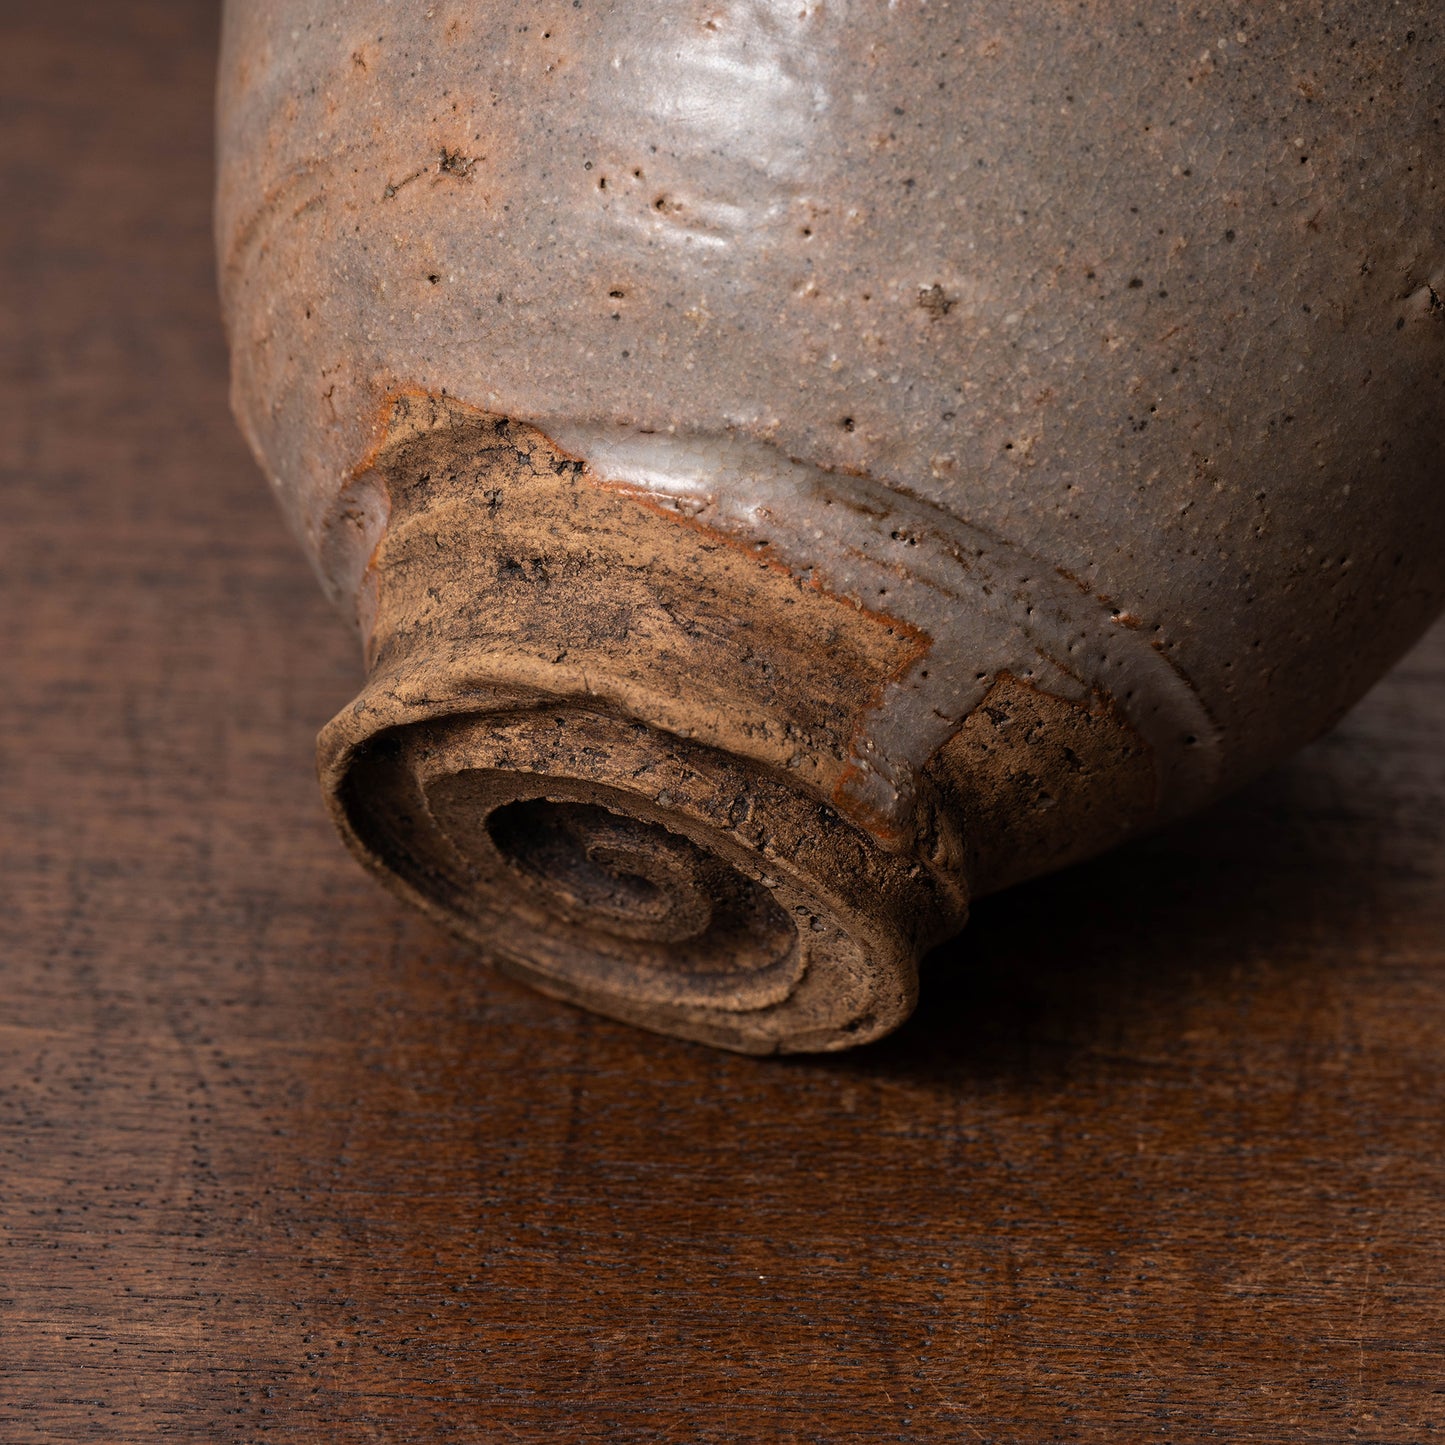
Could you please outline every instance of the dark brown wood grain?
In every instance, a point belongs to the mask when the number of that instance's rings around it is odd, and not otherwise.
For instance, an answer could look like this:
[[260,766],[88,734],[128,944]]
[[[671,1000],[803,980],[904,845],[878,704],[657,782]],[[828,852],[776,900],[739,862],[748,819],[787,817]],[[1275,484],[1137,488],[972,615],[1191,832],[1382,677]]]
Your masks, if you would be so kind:
[[70,0],[4,8],[0,348],[4,369],[0,775],[0,1438],[9,1441],[984,1441],[1429,1441],[1445,1435],[1445,637],[1438,628],[1332,736],[1208,816],[1090,866],[988,901],[932,973],[919,1015],[894,1038],[851,1056],[764,1063],[642,1034],[525,993],[401,910],[347,859],[322,814],[311,765],[314,731],[355,691],[360,665],[342,622],[327,613],[228,417],[209,245],[210,97],[216,15],[204,0]]

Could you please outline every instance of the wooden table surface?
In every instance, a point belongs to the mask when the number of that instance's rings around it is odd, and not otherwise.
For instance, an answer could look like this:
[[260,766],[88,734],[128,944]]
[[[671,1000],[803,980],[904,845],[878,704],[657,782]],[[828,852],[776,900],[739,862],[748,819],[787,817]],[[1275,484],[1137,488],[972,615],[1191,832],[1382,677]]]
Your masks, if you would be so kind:
[[937,960],[918,1017],[892,1040],[850,1056],[763,1063],[645,1035],[530,995],[400,908],[347,859],[324,818],[312,773],[312,736],[360,680],[354,640],[326,608],[229,419],[209,245],[210,95],[216,16],[211,0],[4,0],[0,87],[3,681],[0,732],[0,1439],[21,1444],[97,1440],[817,1442],[1368,1441],[1415,1445],[1445,1437],[1445,636],[1438,628],[1332,736],[1207,816],[1089,866],[981,904],[966,935]]

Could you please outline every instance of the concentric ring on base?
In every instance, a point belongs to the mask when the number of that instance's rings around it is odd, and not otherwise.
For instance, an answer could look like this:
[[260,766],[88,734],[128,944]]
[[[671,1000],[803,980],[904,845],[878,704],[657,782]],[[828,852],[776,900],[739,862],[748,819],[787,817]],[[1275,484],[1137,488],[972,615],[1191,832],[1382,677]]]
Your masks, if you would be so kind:
[[926,913],[919,868],[874,846],[860,830],[765,769],[630,720],[568,703],[537,699],[489,710],[445,713],[371,731],[348,709],[322,736],[323,779],[344,836],[363,861],[396,891],[494,955],[500,969],[558,997],[654,1029],[750,1053],[844,1048],[887,1033],[912,1011],[916,996],[916,949],[908,920]]

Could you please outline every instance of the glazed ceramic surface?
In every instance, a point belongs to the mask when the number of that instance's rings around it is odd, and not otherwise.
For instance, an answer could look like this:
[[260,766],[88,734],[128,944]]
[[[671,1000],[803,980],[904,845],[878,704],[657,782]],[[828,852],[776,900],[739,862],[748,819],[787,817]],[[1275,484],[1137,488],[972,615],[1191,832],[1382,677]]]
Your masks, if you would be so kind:
[[322,738],[322,774],[344,835],[387,882],[545,989],[657,1028],[749,1049],[838,1047],[892,1028],[913,1006],[918,955],[964,923],[969,897],[1080,857],[1206,802],[1321,731],[1418,635],[1445,593],[1445,35],[1428,1],[1251,7],[978,3],[435,3],[252,0],[228,5],[221,75],[218,233],[238,417],[332,596],[360,625],[372,678]]

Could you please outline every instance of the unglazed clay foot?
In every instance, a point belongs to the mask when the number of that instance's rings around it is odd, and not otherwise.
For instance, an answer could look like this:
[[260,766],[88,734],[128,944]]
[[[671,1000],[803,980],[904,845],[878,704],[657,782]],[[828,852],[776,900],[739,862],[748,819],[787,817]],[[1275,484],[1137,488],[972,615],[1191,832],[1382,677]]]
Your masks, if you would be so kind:
[[1209,801],[1326,728],[1419,633],[1445,601],[1445,41],[1431,0],[1364,0],[1326,21],[1298,6],[1187,14],[1132,0],[1047,12],[1023,3],[611,3],[229,3],[221,68],[218,232],[237,415],[333,599],[358,621],[370,674],[362,693],[321,734],[321,778],[342,835],[380,879],[540,989],[646,1026],[744,1051],[833,1049],[880,1036],[912,1010],[921,954],[964,924],[970,897],[1089,855]]

